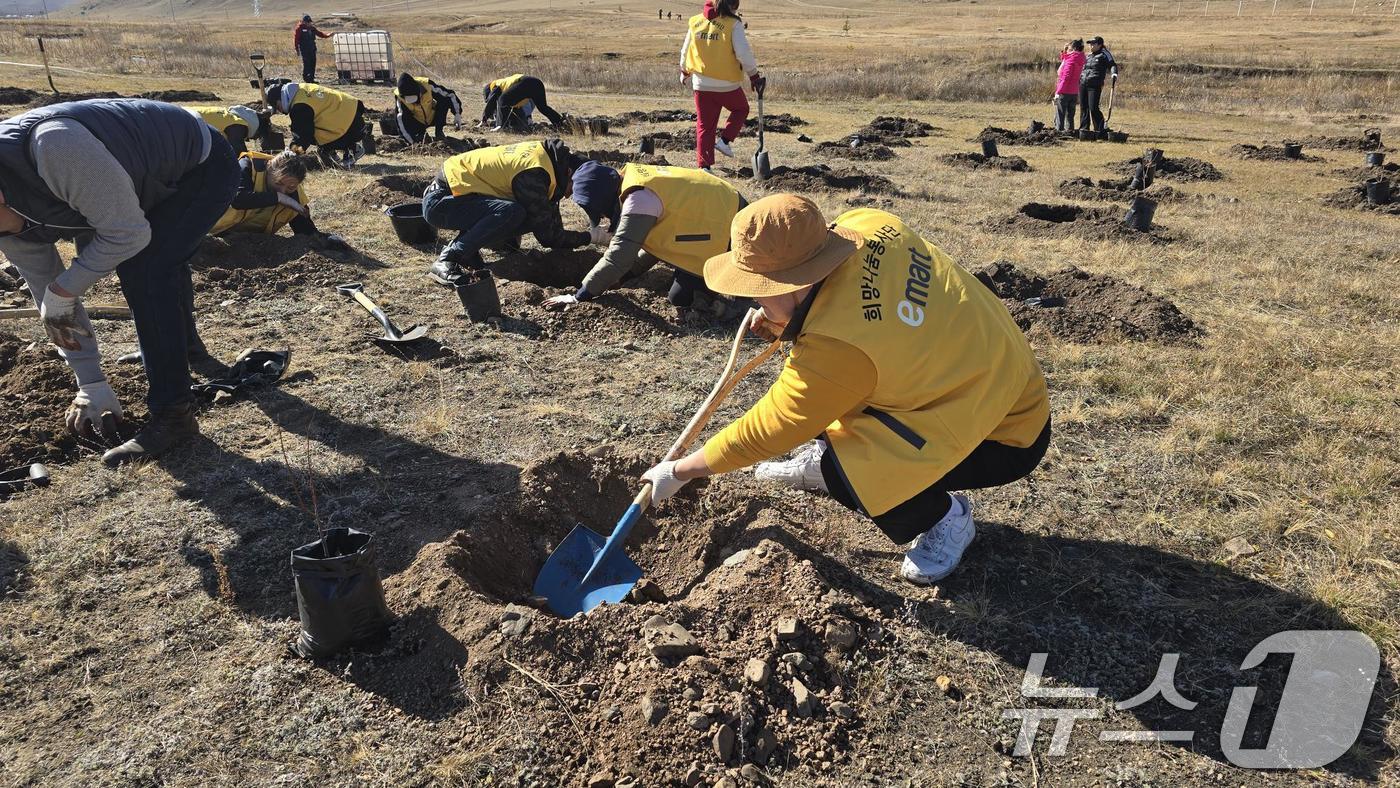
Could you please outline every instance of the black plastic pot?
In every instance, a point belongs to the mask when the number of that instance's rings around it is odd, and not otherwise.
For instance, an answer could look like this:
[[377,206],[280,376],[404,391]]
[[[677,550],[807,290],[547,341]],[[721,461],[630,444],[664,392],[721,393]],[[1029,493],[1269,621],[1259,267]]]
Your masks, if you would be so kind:
[[1028,129],[1028,134],[1035,134],[1041,131],[1045,128],[1045,124],[1043,122],[1036,120],[1031,120]]
[[988,158],[997,158],[999,154],[997,142],[993,139],[988,138],[982,140],[981,144],[983,155]]
[[1090,129],[1079,129],[1078,134],[1078,138],[1083,141],[1091,141],[1097,139],[1096,132]]
[[1131,179],[1129,189],[1137,191],[1147,188],[1150,183],[1150,177],[1149,170],[1143,162],[1139,161],[1136,166],[1134,174]]
[[1127,143],[1129,135],[1125,132],[1111,131],[1109,134],[1109,141],[1116,143]]
[[499,296],[492,273],[486,269],[477,269],[466,272],[457,285],[456,292],[469,319],[473,322],[483,322],[489,318],[500,314],[500,303]]
[[1164,153],[1161,149],[1155,148],[1149,148],[1144,151],[1143,160],[1149,167],[1155,168],[1160,165],[1164,158]]
[[1106,141],[1110,139],[1110,131],[1107,129],[1103,129],[1096,132],[1097,139],[1101,141]]
[[655,147],[653,138],[650,136],[643,136],[639,142],[638,153],[645,155],[650,155],[654,154]]
[[268,131],[259,140],[261,148],[263,152],[279,152],[285,149],[285,136],[281,132],[273,131]]
[[1367,202],[1373,205],[1385,205],[1391,202],[1391,193],[1389,180],[1380,178],[1368,180],[1365,185],[1366,195]]
[[1285,157],[1291,159],[1298,159],[1302,158],[1302,147],[1301,143],[1284,141],[1283,146],[1283,152]]
[[1367,167],[1380,167],[1384,165],[1385,155],[1383,152],[1368,152],[1365,159]]
[[437,239],[437,230],[422,217],[422,202],[408,202],[389,207],[386,211],[391,220],[391,224],[399,240],[405,244],[412,245],[435,243]]
[[351,647],[372,645],[386,638],[392,617],[386,605],[375,561],[375,553],[370,534],[348,528],[334,528],[325,532],[322,538],[295,549],[291,552],[291,564],[302,632],[291,647],[294,652],[305,658],[325,658]]
[[1130,227],[1138,231],[1143,232],[1150,230],[1157,203],[1153,200],[1138,195],[1133,200],[1124,221]]
[[384,115],[379,120],[379,125],[380,133],[386,136],[398,136],[397,118],[392,115]]

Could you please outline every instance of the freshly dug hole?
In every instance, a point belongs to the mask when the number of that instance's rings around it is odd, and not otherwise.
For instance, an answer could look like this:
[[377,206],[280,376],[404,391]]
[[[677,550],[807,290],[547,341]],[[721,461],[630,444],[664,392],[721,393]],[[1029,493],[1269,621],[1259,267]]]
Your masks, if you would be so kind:
[[658,166],[670,166],[669,161],[663,156],[652,154],[644,154],[637,151],[621,151],[605,149],[595,149],[591,150],[578,152],[580,156],[618,168],[629,163],[637,163]]
[[991,139],[1000,145],[1018,145],[1049,146],[1060,145],[1063,141],[1059,133],[1051,129],[1045,129],[1032,133],[1007,129],[999,127],[991,126],[985,128],[971,141],[980,142]]
[[[769,191],[792,191],[825,192],[858,191],[883,194],[898,195],[902,193],[894,183],[883,176],[866,173],[854,168],[833,169],[825,165],[810,165],[796,168],[780,165],[772,169],[771,176],[757,185]],[[752,168],[744,167],[733,173],[738,177],[753,178]]]
[[354,263],[359,259],[358,254],[314,250],[307,236],[266,235],[257,233],[229,233],[223,237],[205,239],[191,262],[194,272],[195,292],[201,303],[207,300],[220,301],[231,291],[241,296],[251,296],[257,293],[280,293],[292,290],[327,288],[360,278],[365,268]]
[[[503,281],[498,283],[503,315],[524,321],[525,325],[513,328],[543,339],[553,339],[569,335],[590,337],[590,352],[615,352],[620,346],[639,339],[657,336],[678,336],[686,333],[674,320],[675,310],[657,290],[638,288],[636,281],[613,289],[590,301],[571,305],[567,310],[544,310],[543,301],[550,296],[574,291],[574,286],[545,289],[529,282]],[[697,308],[690,311],[707,327],[711,325],[708,314],[700,305],[708,303],[697,297]]]
[[380,209],[407,202],[421,201],[424,192],[435,176],[426,172],[410,174],[392,174],[379,177],[360,189],[359,202],[367,208]]
[[866,161],[885,161],[895,158],[894,150],[882,144],[863,143],[855,146],[846,141],[828,141],[819,143],[813,148],[819,154],[830,157]]
[[1145,190],[1135,190],[1131,188],[1131,178],[1093,180],[1087,176],[1062,180],[1057,188],[1059,194],[1070,199],[1108,201],[1121,201],[1130,199],[1138,194],[1158,202],[1175,201],[1183,199],[1185,195],[1169,186],[1156,184]]
[[1031,172],[1032,168],[1025,159],[1015,156],[1004,156],[988,157],[980,153],[972,152],[946,154],[938,157],[938,160],[951,166],[970,169],[992,169],[1011,172]]
[[1248,160],[1257,160],[1279,162],[1314,162],[1323,161],[1321,157],[1304,154],[1297,158],[1287,156],[1283,147],[1272,145],[1259,146],[1248,144],[1237,144],[1228,149],[1231,155]]
[[1069,204],[1026,203],[1015,213],[1001,218],[988,220],[985,225],[992,230],[1001,231],[1009,230],[1032,236],[1051,237],[1073,236],[1099,240],[1119,239],[1160,243],[1173,240],[1159,225],[1146,232],[1136,231],[1124,224],[1125,210],[1120,208],[1092,208]]

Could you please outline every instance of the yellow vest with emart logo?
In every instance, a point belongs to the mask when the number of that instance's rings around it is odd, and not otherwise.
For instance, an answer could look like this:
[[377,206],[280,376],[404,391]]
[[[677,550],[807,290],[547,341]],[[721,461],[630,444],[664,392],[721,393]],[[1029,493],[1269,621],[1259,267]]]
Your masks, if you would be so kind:
[[742,82],[744,75],[743,68],[733,48],[732,34],[733,26],[741,23],[733,17],[723,16],[711,20],[700,14],[690,18],[689,23],[691,42],[685,57],[686,72],[729,82]]

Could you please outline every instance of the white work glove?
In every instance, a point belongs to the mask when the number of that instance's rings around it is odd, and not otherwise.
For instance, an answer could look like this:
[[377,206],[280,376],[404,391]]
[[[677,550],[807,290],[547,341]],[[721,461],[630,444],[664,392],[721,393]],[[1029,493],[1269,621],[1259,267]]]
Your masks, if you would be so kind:
[[285,193],[277,192],[277,200],[280,205],[291,209],[302,215],[307,215],[307,209],[294,197]]
[[460,116],[454,116],[454,131],[460,132],[463,127],[462,122]]
[[613,233],[607,229],[600,225],[594,225],[589,228],[590,239],[590,243],[596,246],[607,246],[611,241],[613,237]]
[[642,475],[642,480],[652,482],[651,504],[655,506],[671,498],[689,482],[678,479],[675,474],[676,461],[666,461],[654,466]]
[[76,314],[79,298],[62,296],[53,291],[52,286],[45,289],[40,308],[40,313],[46,333],[53,344],[65,350],[75,351],[80,349],[78,337],[91,337],[92,333],[78,324]]
[[106,380],[82,385],[65,415],[65,424],[71,433],[88,440],[100,441],[106,445],[115,445],[121,442],[120,433],[124,415],[119,400]]
[[555,296],[545,300],[542,305],[545,310],[552,311],[561,311],[565,310],[571,305],[578,303],[577,297],[572,294],[564,294]]

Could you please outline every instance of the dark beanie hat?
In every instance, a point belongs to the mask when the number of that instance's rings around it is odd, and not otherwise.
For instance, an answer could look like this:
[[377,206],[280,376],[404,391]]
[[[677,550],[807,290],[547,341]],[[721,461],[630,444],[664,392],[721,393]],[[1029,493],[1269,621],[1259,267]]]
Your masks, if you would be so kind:
[[308,23],[312,21],[312,17],[308,14],[304,15],[303,14],[302,21],[304,22],[308,22]]
[[397,88],[400,95],[418,95],[422,93],[421,84],[408,73],[403,71],[398,79]]
[[620,198],[621,175],[616,169],[590,159],[582,162],[574,172],[572,180],[573,186],[573,200],[588,216],[592,224],[597,225],[604,218],[609,218],[612,229],[615,233],[619,224],[621,211]]

